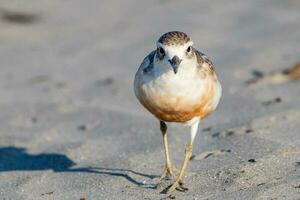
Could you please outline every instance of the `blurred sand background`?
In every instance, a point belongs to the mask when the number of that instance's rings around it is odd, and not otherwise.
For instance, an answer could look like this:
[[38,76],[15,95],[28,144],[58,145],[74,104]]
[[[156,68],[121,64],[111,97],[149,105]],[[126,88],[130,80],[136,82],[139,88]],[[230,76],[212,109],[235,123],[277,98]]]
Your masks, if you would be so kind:
[[[126,199],[141,200],[174,198],[179,199],[277,199],[300,200],[300,81],[273,80],[271,73],[283,74],[280,71],[290,68],[300,60],[300,0],[284,0],[220,1],[214,0],[190,1],[168,0],[136,1],[78,0],[67,1],[51,0],[10,0],[0,2],[0,188],[0,200],[37,199],[71,200],[76,199]],[[172,196],[160,194],[160,189],[155,189],[156,178],[164,167],[162,140],[157,121],[135,99],[132,87],[133,77],[144,56],[155,48],[155,42],[162,33],[173,30],[185,31],[193,38],[196,47],[212,59],[223,87],[223,98],[217,111],[203,122],[195,142],[195,147],[185,180],[190,190],[186,193],[177,192]],[[172,160],[179,167],[189,135],[188,129],[172,123],[169,133]],[[257,76],[261,81],[246,83]]]

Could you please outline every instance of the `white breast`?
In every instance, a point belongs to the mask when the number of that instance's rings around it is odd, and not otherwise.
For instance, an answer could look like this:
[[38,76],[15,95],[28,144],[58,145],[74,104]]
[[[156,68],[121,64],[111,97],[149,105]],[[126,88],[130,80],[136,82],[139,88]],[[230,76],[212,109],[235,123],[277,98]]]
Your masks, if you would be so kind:
[[142,87],[145,92],[146,92],[148,96],[159,99],[159,98],[164,96],[168,96],[168,103],[171,104],[179,98],[184,99],[186,103],[192,103],[190,104],[196,103],[204,92],[206,87],[209,82],[205,79],[201,79],[198,75],[196,71],[198,67],[193,63],[185,63],[179,67],[177,74],[174,73],[170,65],[162,66],[156,66],[153,73],[142,75],[141,79],[142,79],[143,84],[137,87]]

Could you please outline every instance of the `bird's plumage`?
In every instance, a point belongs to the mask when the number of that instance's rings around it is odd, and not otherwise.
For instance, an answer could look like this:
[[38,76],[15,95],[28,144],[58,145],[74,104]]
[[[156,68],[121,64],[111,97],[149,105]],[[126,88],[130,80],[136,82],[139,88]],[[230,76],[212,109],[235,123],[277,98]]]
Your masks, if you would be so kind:
[[190,41],[191,41],[191,39],[186,33],[178,31],[173,31],[163,34],[158,40],[158,42],[165,45],[182,45]]

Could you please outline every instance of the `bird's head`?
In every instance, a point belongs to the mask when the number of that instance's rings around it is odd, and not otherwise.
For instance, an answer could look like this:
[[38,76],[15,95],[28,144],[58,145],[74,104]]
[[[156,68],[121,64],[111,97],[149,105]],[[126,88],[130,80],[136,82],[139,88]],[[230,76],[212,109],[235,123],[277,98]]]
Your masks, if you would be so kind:
[[188,35],[182,32],[176,31],[171,31],[173,32],[168,32],[161,36],[157,42],[157,51],[156,49],[157,62],[161,63],[163,66],[168,65],[171,67],[176,75],[181,64],[185,62],[186,60],[191,59],[193,58],[194,54],[193,42]]

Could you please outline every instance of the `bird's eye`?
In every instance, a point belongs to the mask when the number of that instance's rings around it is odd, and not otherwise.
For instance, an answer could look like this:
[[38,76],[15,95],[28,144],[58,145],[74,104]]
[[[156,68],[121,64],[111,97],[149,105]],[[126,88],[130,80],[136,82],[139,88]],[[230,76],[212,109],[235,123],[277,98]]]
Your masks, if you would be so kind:
[[162,47],[158,47],[160,48],[158,49],[160,54],[163,55],[165,54],[165,52],[163,48]]
[[189,53],[191,52],[191,46],[189,46],[186,51]]

